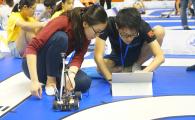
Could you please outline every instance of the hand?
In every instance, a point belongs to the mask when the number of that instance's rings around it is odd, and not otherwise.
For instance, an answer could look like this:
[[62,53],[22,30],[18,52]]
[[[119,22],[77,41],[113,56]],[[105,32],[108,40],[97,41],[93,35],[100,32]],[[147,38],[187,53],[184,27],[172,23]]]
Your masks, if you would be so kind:
[[66,76],[66,89],[69,91],[71,91],[75,89],[75,79],[74,81],[75,77],[75,74],[70,72],[67,74],[70,76]]
[[31,95],[38,97],[40,100],[42,96],[42,88],[40,82],[36,81],[32,81],[31,84]]

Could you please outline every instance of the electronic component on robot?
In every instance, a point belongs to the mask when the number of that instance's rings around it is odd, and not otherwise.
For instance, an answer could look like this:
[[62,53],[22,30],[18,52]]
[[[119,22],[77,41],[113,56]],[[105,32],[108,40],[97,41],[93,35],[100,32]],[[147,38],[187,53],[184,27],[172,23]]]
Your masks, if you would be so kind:
[[75,110],[79,109],[79,103],[82,97],[82,96],[81,92],[77,91],[70,91],[66,90],[66,85],[65,80],[66,82],[66,77],[64,77],[65,75],[68,76],[68,73],[67,68],[65,64],[65,53],[61,53],[61,55],[63,63],[61,78],[60,92],[59,93],[57,89],[56,88],[55,95],[55,99],[53,103],[53,109],[57,111],[68,111]]

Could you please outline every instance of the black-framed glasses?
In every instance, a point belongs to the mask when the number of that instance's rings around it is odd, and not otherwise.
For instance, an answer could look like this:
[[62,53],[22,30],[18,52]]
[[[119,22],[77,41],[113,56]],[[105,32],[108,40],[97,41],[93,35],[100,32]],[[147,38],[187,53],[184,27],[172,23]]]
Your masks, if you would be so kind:
[[92,25],[91,27],[95,34],[96,35],[98,36],[104,33],[104,30],[100,31],[96,31]]
[[118,27],[117,23],[115,23],[116,27],[117,31],[118,29],[119,35],[123,38],[130,38],[128,37],[133,38],[134,38],[139,36],[139,32],[137,32],[130,34],[123,32],[120,31]]
[[134,38],[139,36],[139,32],[138,32],[131,34],[120,32],[119,33],[122,38],[130,38],[128,37],[133,38]]

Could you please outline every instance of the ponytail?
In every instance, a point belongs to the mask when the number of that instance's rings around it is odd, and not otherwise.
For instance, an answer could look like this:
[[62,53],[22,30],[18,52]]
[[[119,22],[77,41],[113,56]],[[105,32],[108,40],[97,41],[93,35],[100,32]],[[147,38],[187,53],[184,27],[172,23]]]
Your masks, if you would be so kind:
[[19,4],[18,3],[13,7],[12,12],[19,12]]
[[57,4],[54,10],[54,13],[58,11],[62,10],[62,6],[63,2],[61,2]]

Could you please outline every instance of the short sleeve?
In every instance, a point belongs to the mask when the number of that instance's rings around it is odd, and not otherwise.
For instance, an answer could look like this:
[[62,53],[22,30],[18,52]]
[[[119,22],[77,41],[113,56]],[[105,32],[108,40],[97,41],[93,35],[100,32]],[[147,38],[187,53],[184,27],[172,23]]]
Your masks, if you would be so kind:
[[149,43],[155,40],[156,38],[156,37],[153,30],[152,29],[148,23],[144,21],[142,21],[141,26],[140,30],[141,28],[141,33],[142,33],[144,38],[147,42],[148,43]]

